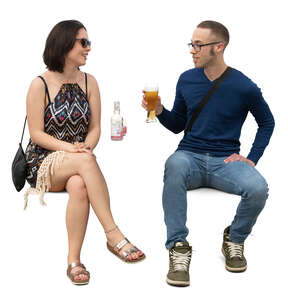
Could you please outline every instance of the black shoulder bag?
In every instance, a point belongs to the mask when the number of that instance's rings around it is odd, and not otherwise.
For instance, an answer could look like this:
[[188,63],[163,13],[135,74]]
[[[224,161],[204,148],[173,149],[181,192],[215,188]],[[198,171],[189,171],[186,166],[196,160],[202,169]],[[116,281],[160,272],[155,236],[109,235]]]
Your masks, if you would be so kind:
[[[15,187],[18,192],[22,190],[25,185],[26,178],[27,174],[27,164],[24,152],[22,147],[22,143],[26,124],[27,116],[25,118],[21,140],[19,144],[19,147],[12,163],[12,179]],[[44,79],[40,76],[37,77],[41,78],[45,85],[45,98],[47,93],[48,89],[47,85]],[[48,92],[48,96],[49,98],[49,94]]]
[[23,136],[24,134],[27,117],[26,115],[25,120],[22,135],[18,150],[17,151],[14,159],[12,165],[12,179],[15,187],[18,192],[21,191],[25,184],[26,177],[27,173],[27,165],[25,155],[22,146]]
[[216,81],[214,84],[207,93],[203,99],[193,113],[189,123],[187,127],[184,132],[184,136],[188,135],[187,134],[191,129],[193,124],[208,101],[217,88],[224,79],[229,75],[232,70],[232,68],[231,67],[227,67],[225,71],[222,74]]

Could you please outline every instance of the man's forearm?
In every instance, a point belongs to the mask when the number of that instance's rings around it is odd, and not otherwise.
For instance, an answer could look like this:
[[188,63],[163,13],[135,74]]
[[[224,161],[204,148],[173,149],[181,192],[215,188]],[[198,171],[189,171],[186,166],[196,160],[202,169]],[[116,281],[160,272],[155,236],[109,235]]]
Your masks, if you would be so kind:
[[185,129],[186,119],[181,116],[174,111],[168,111],[163,105],[161,114],[157,115],[157,117],[162,125],[166,128],[174,133],[179,133]]
[[259,126],[256,136],[249,154],[248,154],[247,158],[251,160],[256,164],[263,154],[265,149],[269,143],[271,137],[274,129],[275,124],[273,116],[272,117],[272,113],[270,117],[263,125],[264,126]]

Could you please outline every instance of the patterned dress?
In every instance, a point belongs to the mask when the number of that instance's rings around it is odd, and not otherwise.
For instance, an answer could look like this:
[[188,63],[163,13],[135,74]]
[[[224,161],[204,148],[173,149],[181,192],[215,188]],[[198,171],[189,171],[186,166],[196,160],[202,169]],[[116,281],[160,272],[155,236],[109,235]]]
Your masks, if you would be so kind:
[[[84,142],[88,132],[89,123],[91,115],[89,105],[87,98],[87,76],[85,72],[85,76],[86,94],[77,83],[67,83],[62,85],[53,102],[51,102],[47,85],[44,79],[40,76],[45,85],[45,91],[48,97],[49,103],[44,111],[44,132],[60,140],[71,143],[80,142]],[[27,190],[24,196],[25,202],[24,208],[27,208],[28,196],[30,194],[40,194],[40,204],[46,205],[43,199],[45,191],[49,191],[50,185],[50,174],[53,174],[55,166],[60,167],[65,155],[65,151],[52,151],[41,147],[35,143],[30,139],[27,147],[25,153],[27,164],[27,176],[26,178],[31,187]]]

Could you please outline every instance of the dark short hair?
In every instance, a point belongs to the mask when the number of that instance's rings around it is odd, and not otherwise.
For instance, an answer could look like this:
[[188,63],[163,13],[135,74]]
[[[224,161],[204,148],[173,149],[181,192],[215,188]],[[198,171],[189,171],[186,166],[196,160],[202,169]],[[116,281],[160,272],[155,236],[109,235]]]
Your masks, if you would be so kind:
[[58,71],[62,74],[65,62],[65,55],[73,48],[78,31],[82,28],[86,29],[83,24],[76,20],[67,20],[57,23],[53,28],[49,34],[47,38],[43,55],[43,59],[45,64],[49,70],[54,71]]
[[229,33],[227,28],[222,24],[218,22],[207,20],[209,21],[204,21],[200,23],[197,27],[198,28],[206,28],[211,30],[212,34],[216,35],[218,37],[224,42],[226,48],[229,42]]

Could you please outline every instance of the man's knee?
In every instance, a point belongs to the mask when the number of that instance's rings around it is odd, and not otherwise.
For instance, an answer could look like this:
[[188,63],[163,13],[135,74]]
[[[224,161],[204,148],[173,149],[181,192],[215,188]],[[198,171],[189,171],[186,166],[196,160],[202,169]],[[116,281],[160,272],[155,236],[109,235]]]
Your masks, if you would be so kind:
[[176,152],[177,153],[172,154],[167,160],[165,164],[164,180],[169,177],[170,178],[174,179],[175,181],[179,178],[184,178],[188,175],[189,171],[189,162],[188,158],[183,155]]
[[257,209],[262,209],[265,205],[268,195],[269,188],[267,183],[263,177],[258,177],[253,180],[254,179],[247,179],[247,181],[244,187],[243,188],[243,194],[245,194],[248,199],[250,199],[253,206],[259,208]]

